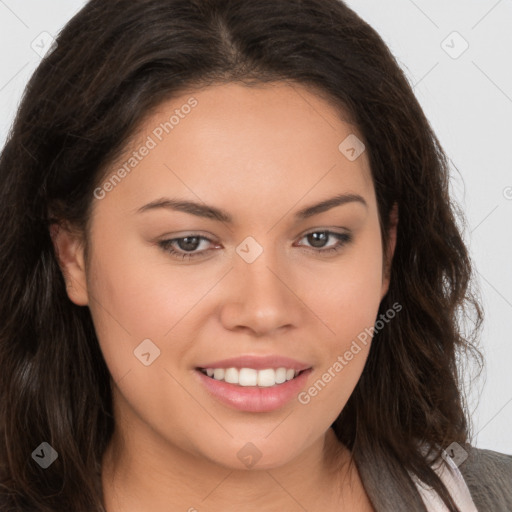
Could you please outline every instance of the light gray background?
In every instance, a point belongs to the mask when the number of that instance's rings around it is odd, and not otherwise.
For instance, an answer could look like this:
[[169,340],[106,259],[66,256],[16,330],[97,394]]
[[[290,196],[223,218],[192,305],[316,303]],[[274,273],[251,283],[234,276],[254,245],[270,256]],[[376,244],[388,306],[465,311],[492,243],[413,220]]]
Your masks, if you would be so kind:
[[[481,348],[486,358],[486,370],[470,391],[474,435],[473,442],[478,446],[512,454],[512,368],[512,228],[512,30],[512,0],[380,0],[349,0],[347,4],[376,29],[390,47],[414,87],[415,92],[451,161],[453,198],[462,206],[469,224],[465,236],[477,271],[486,318],[482,333]],[[44,31],[55,36],[63,26],[86,2],[77,0],[0,0],[0,146],[4,143],[24,87],[39,61],[37,46],[45,47],[48,36],[40,36]]]

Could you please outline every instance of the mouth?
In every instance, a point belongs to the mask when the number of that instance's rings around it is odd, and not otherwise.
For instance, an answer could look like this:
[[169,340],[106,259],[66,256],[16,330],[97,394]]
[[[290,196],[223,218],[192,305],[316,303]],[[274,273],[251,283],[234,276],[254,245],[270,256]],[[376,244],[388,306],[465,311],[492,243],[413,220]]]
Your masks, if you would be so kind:
[[209,368],[195,367],[195,373],[198,378],[198,382],[212,398],[230,408],[245,412],[258,413],[276,411],[293,402],[306,385],[310,375],[313,371],[312,367],[300,369],[293,369],[284,367],[272,368],[266,368],[259,370],[244,367],[240,368],[233,367],[223,368]]

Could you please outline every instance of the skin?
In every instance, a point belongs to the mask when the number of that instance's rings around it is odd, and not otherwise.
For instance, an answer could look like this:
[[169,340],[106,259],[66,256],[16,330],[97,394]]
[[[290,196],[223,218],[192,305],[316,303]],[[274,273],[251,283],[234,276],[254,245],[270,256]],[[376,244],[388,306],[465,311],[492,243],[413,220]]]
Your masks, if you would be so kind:
[[[90,308],[101,348],[112,376],[116,431],[103,460],[104,498],[108,512],[192,510],[290,510],[373,510],[354,466],[347,466],[351,454],[336,438],[330,426],[345,405],[362,372],[370,342],[306,405],[295,399],[276,411],[261,413],[244,412],[228,407],[210,396],[198,380],[194,368],[202,363],[243,354],[259,355],[279,354],[307,362],[312,368],[305,391],[342,355],[361,332],[375,324],[379,305],[389,286],[388,269],[395,248],[397,216],[395,208],[386,259],[383,254],[375,193],[366,152],[351,162],[337,147],[350,134],[359,134],[327,101],[306,87],[278,83],[252,88],[237,84],[217,85],[184,94],[160,105],[144,122],[128,152],[138,149],[156,127],[193,96],[199,104],[113,189],[101,199],[93,198],[89,259],[85,260],[81,235],[65,225],[52,234],[71,302]],[[202,202],[227,210],[235,219],[232,225],[162,208],[137,214],[139,207],[165,196]],[[361,194],[368,206],[353,201],[298,222],[292,217],[300,209],[341,193]],[[156,244],[160,241],[193,235],[205,236],[195,250],[199,256],[191,260],[177,259]],[[320,243],[304,235],[328,229],[338,233],[351,233],[354,238],[337,253],[322,254],[314,251],[338,245],[334,235]],[[150,366],[145,366],[134,356],[134,349],[148,337],[162,351]],[[250,235],[264,250],[254,262],[248,264],[235,250]],[[236,454],[249,441],[262,453],[256,465],[248,469]],[[126,160],[126,156],[111,166],[109,177]],[[173,248],[182,253],[194,250],[174,243]]]

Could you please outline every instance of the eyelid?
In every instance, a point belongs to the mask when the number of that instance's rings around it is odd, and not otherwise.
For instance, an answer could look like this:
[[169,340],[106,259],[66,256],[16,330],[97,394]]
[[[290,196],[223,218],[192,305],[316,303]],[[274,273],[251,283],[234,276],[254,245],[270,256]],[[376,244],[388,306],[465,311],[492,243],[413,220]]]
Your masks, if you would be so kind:
[[[352,231],[347,228],[339,227],[322,227],[318,228],[312,228],[308,230],[307,230],[301,235],[299,235],[299,239],[310,234],[320,232],[327,232],[335,234],[344,234],[344,233],[348,234]],[[344,231],[339,231],[340,229]]]

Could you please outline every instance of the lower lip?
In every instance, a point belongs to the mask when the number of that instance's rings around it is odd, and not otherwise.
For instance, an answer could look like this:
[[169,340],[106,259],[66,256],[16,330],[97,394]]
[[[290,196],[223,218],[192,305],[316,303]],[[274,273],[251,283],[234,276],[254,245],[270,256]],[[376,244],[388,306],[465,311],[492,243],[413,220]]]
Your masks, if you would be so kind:
[[206,388],[208,392],[221,402],[236,409],[249,412],[268,412],[281,408],[295,397],[303,388],[312,369],[310,368],[293,379],[271,387],[241,386],[216,380],[204,374],[199,370],[194,371],[199,377],[201,382]]

